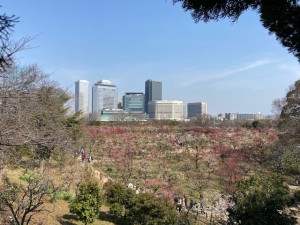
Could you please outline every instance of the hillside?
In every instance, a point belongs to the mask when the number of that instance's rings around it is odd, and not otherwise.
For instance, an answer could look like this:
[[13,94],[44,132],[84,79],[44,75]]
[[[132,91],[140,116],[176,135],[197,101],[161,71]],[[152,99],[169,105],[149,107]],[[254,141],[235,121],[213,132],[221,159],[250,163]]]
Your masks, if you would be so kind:
[[[52,177],[53,182],[58,186],[74,197],[78,189],[78,185],[88,179],[96,179],[101,187],[106,181],[118,182],[126,186],[131,183],[133,188],[142,192],[153,192],[159,198],[167,199],[172,205],[175,197],[186,197],[187,208],[190,201],[203,202],[208,210],[204,212],[216,221],[226,218],[226,201],[223,209],[215,207],[216,203],[220,204],[221,195],[229,195],[235,192],[235,186],[239,181],[256,174],[267,176],[274,173],[273,145],[279,140],[277,129],[269,128],[259,128],[261,129],[235,127],[217,128],[206,128],[194,126],[175,126],[163,124],[147,125],[89,126],[84,128],[86,134],[83,149],[75,157],[64,158],[58,157],[44,163],[43,168],[43,174]],[[59,198],[52,202],[48,197],[43,206],[46,211],[39,213],[33,221],[44,222],[41,224],[80,224],[68,210],[68,201]],[[109,207],[104,205],[101,210],[100,218],[92,224],[112,224],[113,219],[108,213]],[[11,181],[17,181],[28,172],[20,167],[17,169],[8,169],[7,173]],[[296,177],[293,173],[295,165],[291,165],[290,172],[285,174],[287,184],[292,183]],[[92,162],[81,161],[82,152],[92,155]],[[205,223],[205,216],[200,214],[197,220]],[[293,187],[292,193],[300,189],[298,185]],[[293,209],[297,210],[297,206],[293,205]],[[38,172],[41,168],[32,170]]]

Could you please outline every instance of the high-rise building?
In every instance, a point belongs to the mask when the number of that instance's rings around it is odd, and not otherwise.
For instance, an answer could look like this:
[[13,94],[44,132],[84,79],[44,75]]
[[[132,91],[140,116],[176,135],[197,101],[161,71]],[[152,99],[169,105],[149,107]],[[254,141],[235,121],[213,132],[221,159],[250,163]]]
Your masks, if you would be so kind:
[[184,114],[183,109],[184,109],[182,101],[178,101],[172,100],[171,101],[167,100],[155,100],[157,101],[152,101],[148,103],[149,117],[149,119],[166,120],[183,120],[184,118]]
[[102,110],[105,109],[117,109],[118,95],[117,87],[108,80],[100,80],[100,81],[95,84],[94,84],[92,92],[92,112],[97,114],[100,115]]
[[84,115],[89,113],[89,82],[86,80],[80,80],[76,82],[75,83],[75,112],[82,111]]
[[207,114],[207,103],[205,102],[198,102],[196,103],[188,103],[187,106],[187,110],[188,118],[194,118],[198,116],[198,115]]
[[145,112],[148,113],[148,104],[150,101],[161,100],[162,100],[162,82],[160,81],[151,80],[147,80],[145,83]]
[[139,92],[127,92],[123,97],[123,109],[128,112],[131,113],[136,113],[143,114],[144,112],[144,94]]

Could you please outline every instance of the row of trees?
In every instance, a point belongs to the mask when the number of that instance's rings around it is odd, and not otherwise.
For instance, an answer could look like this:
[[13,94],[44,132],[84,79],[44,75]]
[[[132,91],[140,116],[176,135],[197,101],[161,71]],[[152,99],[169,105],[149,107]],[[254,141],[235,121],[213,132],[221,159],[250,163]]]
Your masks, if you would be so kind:
[[110,211],[109,212],[114,222],[121,221],[131,224],[138,224],[142,225],[153,224],[160,224],[165,225],[178,224],[179,217],[174,206],[167,201],[156,197],[153,193],[146,193],[137,195],[132,189],[128,189],[124,185],[117,183],[108,184],[105,188],[105,192],[104,196],[98,185],[98,183],[94,181],[90,181],[82,184],[80,187],[78,193],[75,198],[71,203],[69,207],[70,208],[70,212],[75,214],[78,220],[82,221],[85,224],[89,224],[99,217],[99,211],[104,199],[110,207]]
[[[221,208],[226,207],[228,212],[228,221],[224,220],[224,216],[216,217],[210,217],[209,221],[201,220],[205,224],[226,224],[230,225],[237,224],[242,224],[253,225],[257,224],[266,225],[292,225],[296,224],[296,219],[284,212],[286,205],[289,200],[289,192],[288,187],[283,184],[284,180],[278,176],[266,176],[262,177],[256,176],[252,176],[245,180],[238,182],[236,191],[232,198],[233,204],[229,204],[216,203],[215,208]],[[174,225],[197,224],[196,215],[193,211],[177,212],[174,205],[164,199],[162,199],[150,192],[147,193],[137,194],[132,190],[119,183],[111,183],[106,186],[104,197],[106,202],[110,208],[111,221],[132,224],[147,225],[151,224]],[[70,212],[76,214],[77,218],[85,224],[92,223],[95,219],[99,217],[99,209],[103,201],[103,195],[97,183],[93,182],[89,182],[81,185],[78,193],[75,199],[70,203]],[[213,212],[213,207],[210,212]]]

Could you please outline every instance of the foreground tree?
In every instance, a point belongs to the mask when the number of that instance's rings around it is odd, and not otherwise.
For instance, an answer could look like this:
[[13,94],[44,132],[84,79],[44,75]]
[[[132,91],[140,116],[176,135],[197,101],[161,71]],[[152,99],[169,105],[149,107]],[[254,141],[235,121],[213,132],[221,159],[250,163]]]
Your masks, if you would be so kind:
[[[43,172],[48,163],[56,161],[56,166],[59,158],[61,164],[68,156],[72,156],[78,136],[73,133],[80,134],[78,121],[75,115],[68,115],[65,104],[69,98],[68,94],[54,83],[49,81],[48,77],[35,66],[29,66],[22,68],[15,67],[8,69],[5,73],[1,73],[0,84],[0,175],[6,170],[12,169],[17,167]],[[45,196],[51,185],[48,180],[40,179],[37,180],[29,178],[27,186],[11,183],[9,183],[9,176],[6,182],[0,182],[0,199],[0,207],[10,214],[14,219],[17,224],[29,223],[33,215],[40,212],[40,207],[46,199]]]
[[[32,39],[29,37],[24,38],[16,42],[12,40],[12,36],[14,29],[16,23],[19,22],[19,18],[17,16],[13,15],[10,16],[5,14],[1,14],[0,17],[0,72],[4,72],[14,64],[14,58],[17,52],[18,52],[26,48],[27,43]],[[1,73],[0,76],[1,78]]]
[[286,117],[288,116],[290,117],[295,116],[299,117],[300,115],[300,111],[297,106],[299,105],[300,99],[299,101],[300,87],[300,80],[298,80],[294,83],[295,84],[290,86],[288,91],[286,95],[285,102],[282,108],[282,117]]
[[234,198],[235,203],[235,207],[228,210],[229,212],[229,224],[258,225],[256,224],[265,225],[292,225],[296,224],[296,219],[284,213],[285,208],[289,199],[289,192],[288,187],[283,184],[283,179],[278,176],[272,176],[264,177],[254,176],[240,182],[237,187]]
[[300,150],[299,146],[300,140],[300,79],[295,84],[290,87],[285,97],[281,99],[277,99],[273,102],[273,106],[274,110],[280,113],[279,122],[278,129],[279,127],[279,139],[272,149],[270,156],[271,160],[270,165],[273,166],[276,172],[283,172],[298,175],[300,174]]
[[85,225],[91,223],[97,218],[99,213],[99,209],[102,203],[102,197],[99,186],[96,182],[88,182],[90,183],[83,184],[80,186],[79,191],[75,199],[70,205],[70,212],[76,214],[77,218],[85,224]]
[[15,165],[20,163],[24,155],[32,159],[37,159],[41,160],[50,158],[55,149],[59,149],[62,154],[64,151],[73,152],[75,142],[80,133],[78,119],[78,115],[68,115],[65,103],[71,98],[65,91],[58,87],[56,83],[49,81],[48,77],[35,65],[22,68],[15,67],[10,69],[5,73],[1,73],[3,78],[0,82],[0,165]]
[[133,190],[125,187],[121,184],[117,183],[112,183],[114,184],[110,184],[106,187],[105,194],[106,200],[110,207],[110,213],[117,219],[118,219],[122,217],[126,218],[128,211],[127,213],[129,206],[130,205],[135,194]]
[[196,22],[201,21],[208,22],[212,20],[219,20],[227,17],[233,21],[236,21],[242,13],[250,9],[258,12],[262,23],[265,28],[268,29],[271,34],[274,33],[283,46],[287,47],[289,51],[295,55],[300,62],[300,9],[299,0],[283,0],[279,1],[265,0],[264,1],[258,0],[214,0],[210,1],[202,0],[173,0],[174,3],[181,2],[183,8],[187,11],[191,11],[193,17]]
[[[2,184],[0,191],[0,205],[7,207],[14,222],[13,224],[22,225],[26,225],[30,224],[35,215],[47,209],[43,208],[43,203],[50,200],[50,195],[55,195],[59,187],[55,185],[53,181],[47,178],[40,174],[28,173],[23,173],[23,182],[12,182],[6,177],[3,178]],[[5,219],[8,222],[8,215]]]

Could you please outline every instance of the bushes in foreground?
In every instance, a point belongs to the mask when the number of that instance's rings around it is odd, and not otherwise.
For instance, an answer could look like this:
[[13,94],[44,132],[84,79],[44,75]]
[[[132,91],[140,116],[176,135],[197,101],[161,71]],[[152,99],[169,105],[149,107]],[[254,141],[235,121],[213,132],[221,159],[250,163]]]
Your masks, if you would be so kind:
[[110,213],[115,217],[119,218],[123,218],[131,224],[138,224],[142,225],[147,224],[151,224],[168,225],[177,224],[178,218],[178,214],[174,206],[167,201],[162,199],[157,198],[153,193],[136,194],[131,190],[125,187],[120,184],[110,184],[106,189],[105,196],[108,203],[110,207]]

